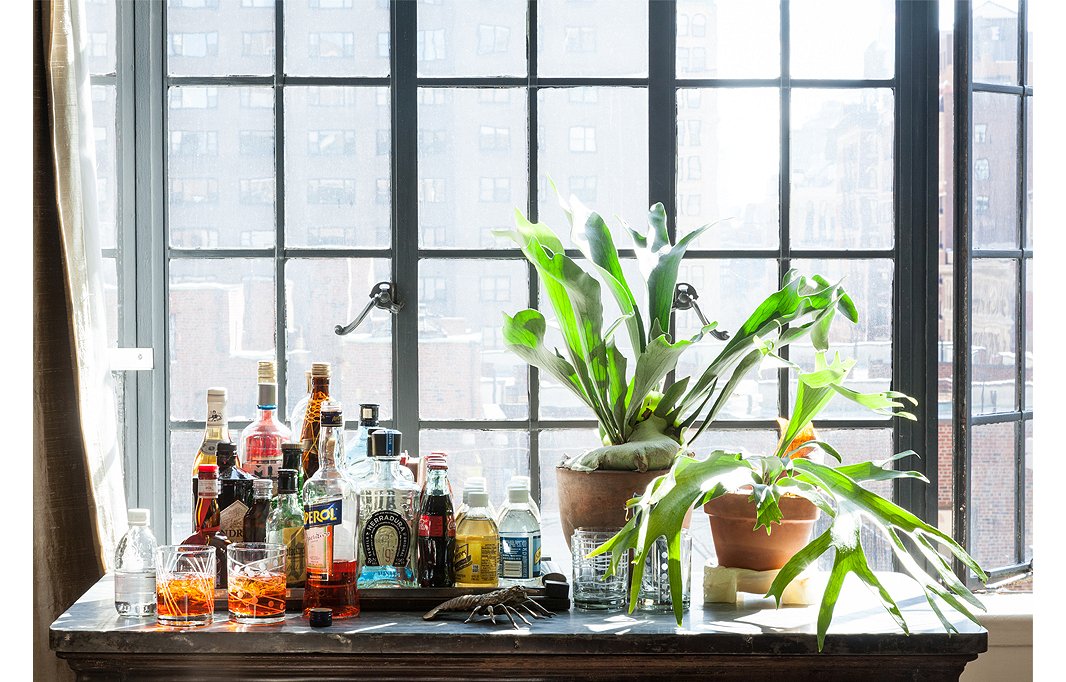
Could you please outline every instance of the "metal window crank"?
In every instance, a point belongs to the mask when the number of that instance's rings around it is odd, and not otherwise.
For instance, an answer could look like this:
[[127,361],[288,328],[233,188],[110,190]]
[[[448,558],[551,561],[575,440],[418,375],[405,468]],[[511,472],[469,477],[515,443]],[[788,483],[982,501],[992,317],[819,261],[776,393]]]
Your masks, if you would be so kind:
[[[696,301],[698,294],[696,290],[691,284],[685,283],[677,283],[675,289],[673,304],[676,310],[685,310],[694,309],[704,327],[711,323],[702,312]],[[715,329],[708,332],[717,339],[726,341],[729,337],[729,332]]]
[[398,313],[405,304],[397,298],[395,284],[383,281],[375,284],[369,294],[370,300],[355,320],[345,326],[337,325],[334,330],[337,335],[346,335],[355,330],[364,320],[374,307],[385,310],[394,315]]

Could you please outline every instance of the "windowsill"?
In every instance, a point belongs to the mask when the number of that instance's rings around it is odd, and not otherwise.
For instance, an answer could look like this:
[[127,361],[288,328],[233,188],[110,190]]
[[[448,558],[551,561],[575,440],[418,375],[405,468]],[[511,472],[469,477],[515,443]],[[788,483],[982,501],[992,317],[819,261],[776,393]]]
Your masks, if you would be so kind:
[[978,619],[988,631],[989,647],[998,646],[1033,646],[1033,610],[1035,602],[1032,593],[993,593],[975,595],[988,608],[985,614],[977,613]]

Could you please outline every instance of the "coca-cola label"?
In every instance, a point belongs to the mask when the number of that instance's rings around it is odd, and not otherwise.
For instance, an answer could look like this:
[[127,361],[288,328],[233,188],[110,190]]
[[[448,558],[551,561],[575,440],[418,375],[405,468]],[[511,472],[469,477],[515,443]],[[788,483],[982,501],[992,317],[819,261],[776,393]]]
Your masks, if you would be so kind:
[[361,540],[366,566],[408,566],[411,546],[411,531],[404,517],[393,510],[382,510],[371,514],[364,527]]
[[428,515],[421,515],[419,522],[419,531],[418,533],[420,537],[440,537],[444,536],[445,528],[447,529],[447,537],[455,537],[455,525],[454,516]]

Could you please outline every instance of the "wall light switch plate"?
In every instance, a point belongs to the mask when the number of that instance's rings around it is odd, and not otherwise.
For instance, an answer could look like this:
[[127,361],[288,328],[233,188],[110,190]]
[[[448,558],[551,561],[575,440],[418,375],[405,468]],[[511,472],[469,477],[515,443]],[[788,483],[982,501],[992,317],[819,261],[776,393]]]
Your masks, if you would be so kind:
[[137,371],[154,369],[154,354],[152,348],[111,348],[110,353],[110,366],[112,371]]

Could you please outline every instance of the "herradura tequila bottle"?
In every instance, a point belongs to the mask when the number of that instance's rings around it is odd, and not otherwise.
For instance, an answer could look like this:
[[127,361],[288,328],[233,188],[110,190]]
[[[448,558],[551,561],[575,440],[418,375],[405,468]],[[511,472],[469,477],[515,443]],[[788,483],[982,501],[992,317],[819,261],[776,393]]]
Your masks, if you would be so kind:
[[259,361],[258,366],[258,418],[243,430],[239,443],[239,452],[243,470],[257,478],[271,479],[276,490],[277,477],[283,461],[281,445],[291,440],[291,431],[277,416],[277,396],[276,367],[274,361]]
[[[196,511],[198,499],[198,471],[201,464],[217,464],[216,454],[218,443],[231,441],[226,414],[226,388],[209,388],[207,394],[207,416],[204,437],[192,464],[192,510]],[[192,531],[197,532],[197,525],[194,513],[192,521]]]
[[373,462],[373,471],[368,479],[359,484],[359,588],[417,586],[415,555],[415,545],[417,538],[417,501],[419,490],[417,485],[402,475],[399,465],[401,432],[389,429],[379,429],[369,436],[368,455]]
[[337,468],[335,462],[339,445],[343,443],[343,420],[341,411],[336,404],[330,404],[321,412],[320,451],[320,466],[305,483],[303,488],[306,579],[303,604],[305,617],[310,617],[310,608],[327,607],[332,609],[334,620],[359,616],[359,597],[357,588],[356,537],[358,501],[350,484]]
[[[320,456],[319,437],[321,410],[322,403],[329,399],[329,390],[330,368],[329,363],[312,362],[312,388],[300,435],[300,439],[303,451],[302,467],[306,478],[310,479],[320,466]],[[341,452],[336,455],[342,456]]]

